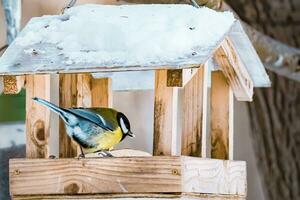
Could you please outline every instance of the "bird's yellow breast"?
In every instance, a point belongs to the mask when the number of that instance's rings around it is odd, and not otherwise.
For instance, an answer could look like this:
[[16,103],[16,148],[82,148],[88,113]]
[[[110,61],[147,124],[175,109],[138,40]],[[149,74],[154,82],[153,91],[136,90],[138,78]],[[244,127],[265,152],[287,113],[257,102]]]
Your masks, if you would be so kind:
[[95,139],[94,138],[96,144],[98,144],[98,146],[94,148],[86,149],[84,149],[84,153],[90,153],[102,150],[109,150],[113,148],[116,144],[120,143],[120,142],[122,138],[123,134],[119,126],[115,131],[111,132],[112,131],[108,131],[99,135],[100,136],[96,136]]

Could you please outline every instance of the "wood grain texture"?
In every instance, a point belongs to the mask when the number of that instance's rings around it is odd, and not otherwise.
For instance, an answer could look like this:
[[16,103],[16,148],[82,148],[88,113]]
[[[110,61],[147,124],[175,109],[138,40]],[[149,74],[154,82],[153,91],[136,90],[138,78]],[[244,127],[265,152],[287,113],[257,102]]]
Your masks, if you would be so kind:
[[176,140],[177,136],[177,107],[178,93],[178,89],[176,88],[167,87],[167,70],[157,70],[155,74],[155,91],[154,114],[154,128],[153,151],[153,155],[172,155],[172,152],[176,152],[177,144]]
[[233,91],[236,98],[240,101],[252,101],[253,93],[253,82],[249,75],[247,70],[241,60],[230,39],[226,38],[221,45],[216,51],[214,57],[224,74]]
[[[77,75],[75,74],[63,74],[59,75],[59,84],[60,88],[59,93],[59,105],[64,108],[77,107]],[[64,158],[76,157],[79,152],[78,145],[70,139],[66,133],[64,121],[60,118],[59,127],[59,157]]]
[[112,107],[112,97],[111,78],[105,78],[95,79],[89,74],[78,74],[77,91],[78,89],[77,100],[77,106],[80,107]]
[[43,158],[48,157],[49,148],[48,143],[49,136],[50,116],[50,110],[32,101],[32,97],[37,97],[42,98],[48,100],[50,99],[50,75],[27,75],[26,78],[26,157],[31,158]]
[[183,181],[182,190],[184,192],[200,193],[221,194],[229,194],[246,195],[247,182],[246,177],[246,163],[242,161],[231,161],[211,159],[196,159],[192,157],[182,157],[182,183]]
[[231,89],[227,82],[225,77],[222,72],[218,71],[214,71],[216,72],[212,72],[211,91],[211,157],[219,159],[233,159],[233,111],[234,113],[233,106],[233,94]]
[[[197,73],[193,77],[185,86],[183,89],[183,126],[182,137],[181,154],[184,155],[191,156],[206,157],[206,150],[204,149],[202,150],[203,145],[205,145],[202,141],[206,139],[206,120],[207,114],[206,110],[207,102],[207,89],[208,85],[206,76],[208,75],[207,70],[207,64],[198,69]],[[204,135],[204,137],[201,136]]]
[[24,86],[25,82],[25,76],[3,76],[3,93],[6,94],[18,94]]
[[143,194],[100,194],[92,195],[94,194],[86,195],[37,195],[31,196],[33,195],[21,196],[14,196],[13,200],[62,200],[60,199],[67,200],[103,200],[155,200],[159,199],[160,200],[196,200],[246,200],[246,196],[234,195],[224,195],[202,194],[191,194],[187,193],[181,194],[161,194],[149,193],[145,193]]
[[79,194],[102,193],[131,193],[156,192],[160,193],[176,192],[180,191],[180,157],[144,157],[142,158],[120,158],[76,159],[61,159],[57,160],[53,159],[10,160],[10,190],[12,195],[53,194]]
[[225,195],[237,195],[245,197],[246,193],[246,166],[245,162],[237,161],[229,161],[210,159],[206,159],[191,157],[174,157],[164,156],[150,157],[145,157],[110,158],[62,159],[16,159],[10,160],[10,191],[12,196],[37,195],[73,195],[77,194],[84,195],[109,194],[122,195],[129,195],[151,193],[157,193],[154,195],[160,195],[160,193],[165,193],[196,195],[202,194]]
[[167,70],[167,87],[182,87],[183,85],[183,70],[181,69],[175,69],[173,70]]

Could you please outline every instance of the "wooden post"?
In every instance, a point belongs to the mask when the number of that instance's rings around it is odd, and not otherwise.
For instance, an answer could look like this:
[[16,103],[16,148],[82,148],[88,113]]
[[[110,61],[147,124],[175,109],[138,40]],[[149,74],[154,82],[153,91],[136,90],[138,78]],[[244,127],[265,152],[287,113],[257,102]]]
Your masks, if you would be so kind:
[[[60,76],[60,106],[68,108],[71,107],[87,107],[85,108],[94,107],[112,107],[112,100],[111,79],[107,78],[99,79],[95,79],[89,74],[65,74]],[[67,135],[65,131],[65,126],[63,121],[61,119],[60,126],[60,157],[72,157],[76,156],[79,152],[78,145],[71,141]]]
[[211,157],[219,159],[233,159],[233,114],[234,110],[233,105],[234,102],[232,90],[227,82],[225,77],[221,71],[217,71],[212,73],[211,99],[211,148],[212,146],[211,153]]
[[[3,87],[3,93],[6,94],[18,94],[24,86],[25,80],[25,76],[10,76],[9,75],[1,77],[0,82],[2,82],[0,87]],[[1,91],[2,92],[0,88],[0,93],[1,95]]]
[[48,142],[49,138],[50,118],[50,110],[32,101],[32,97],[37,97],[42,98],[48,100],[50,99],[50,75],[27,75],[26,78],[26,157],[31,158],[45,158],[49,156],[49,149]]
[[[59,78],[59,83],[60,87],[59,94],[60,98],[59,105],[64,108],[77,107],[77,75],[75,74],[61,74]],[[59,157],[64,158],[73,157],[77,156],[77,144],[71,141],[71,140],[66,133],[65,129],[65,125],[62,119],[60,119],[59,126]]]
[[153,153],[155,155],[172,155],[176,154],[177,150],[177,110],[178,92],[178,88],[167,87],[167,70],[157,70],[155,74],[155,91],[154,114],[154,130]]
[[200,67],[197,72],[189,82],[185,86],[183,90],[183,124],[182,139],[181,154],[183,155],[207,157],[206,139],[207,125],[207,102],[208,74],[208,66],[207,64]]
[[105,78],[95,79],[89,74],[78,74],[78,78],[77,87],[78,91],[77,104],[78,107],[112,107],[112,90],[111,85],[112,83],[111,78]]

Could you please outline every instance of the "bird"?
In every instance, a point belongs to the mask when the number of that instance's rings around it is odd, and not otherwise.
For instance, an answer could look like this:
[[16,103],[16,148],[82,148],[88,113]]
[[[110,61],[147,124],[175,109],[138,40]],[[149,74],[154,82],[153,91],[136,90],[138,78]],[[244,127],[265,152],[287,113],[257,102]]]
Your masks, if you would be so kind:
[[106,157],[112,157],[112,154],[108,152],[116,145],[123,141],[127,136],[132,137],[136,137],[131,131],[130,123],[127,117],[123,113],[111,108],[99,107],[101,108],[62,108],[56,105],[38,97],[34,97],[33,100],[38,103],[48,108],[52,111],[56,113],[61,117],[65,124],[67,135],[77,143],[80,145],[81,153],[78,157],[85,157],[85,154],[98,152],[102,155]]

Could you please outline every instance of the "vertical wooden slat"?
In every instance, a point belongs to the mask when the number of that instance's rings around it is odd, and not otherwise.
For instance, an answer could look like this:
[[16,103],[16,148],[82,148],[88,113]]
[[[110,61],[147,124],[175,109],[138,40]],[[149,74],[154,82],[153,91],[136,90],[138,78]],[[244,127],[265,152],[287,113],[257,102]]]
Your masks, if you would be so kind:
[[203,65],[205,66],[201,66],[193,77],[185,86],[183,90],[183,124],[182,139],[181,154],[184,155],[193,156],[206,157],[206,133],[207,129],[206,126],[207,118],[207,89],[208,85],[207,81],[208,71],[208,65]]
[[27,75],[26,78],[26,157],[31,158],[45,158],[49,156],[49,148],[48,144],[49,138],[50,116],[50,110],[41,105],[38,104],[31,100],[33,97],[37,97],[42,98],[48,100],[50,99],[50,75]]
[[177,126],[177,112],[178,92],[178,88],[167,87],[167,70],[157,70],[155,74],[155,91],[154,114],[154,130],[153,153],[155,155],[171,155],[177,152]]
[[[60,98],[59,103],[60,107],[67,108],[73,107],[77,107],[77,75],[75,74],[61,74],[59,78],[60,86],[59,94]],[[78,152],[78,145],[73,142],[68,136],[65,129],[65,125],[62,119],[60,119],[59,126],[59,157],[64,158],[74,157],[77,156]]]
[[212,73],[211,99],[211,147],[212,145],[211,154],[211,158],[224,159],[233,159],[233,111],[234,113],[233,106],[233,94],[232,90],[227,82],[225,77],[222,72],[218,71]]
[[[112,101],[111,78],[95,79],[89,74],[65,74],[60,76],[60,106],[68,108],[71,107],[87,107],[85,108],[94,107],[112,107]],[[60,124],[60,157],[72,157],[76,156],[79,152],[78,145],[71,141],[67,135],[65,129],[64,123],[61,119]]]
[[77,106],[80,107],[112,107],[112,90],[111,85],[112,83],[111,78],[105,78],[95,79],[89,74],[78,74],[78,80],[77,85],[78,95]]

